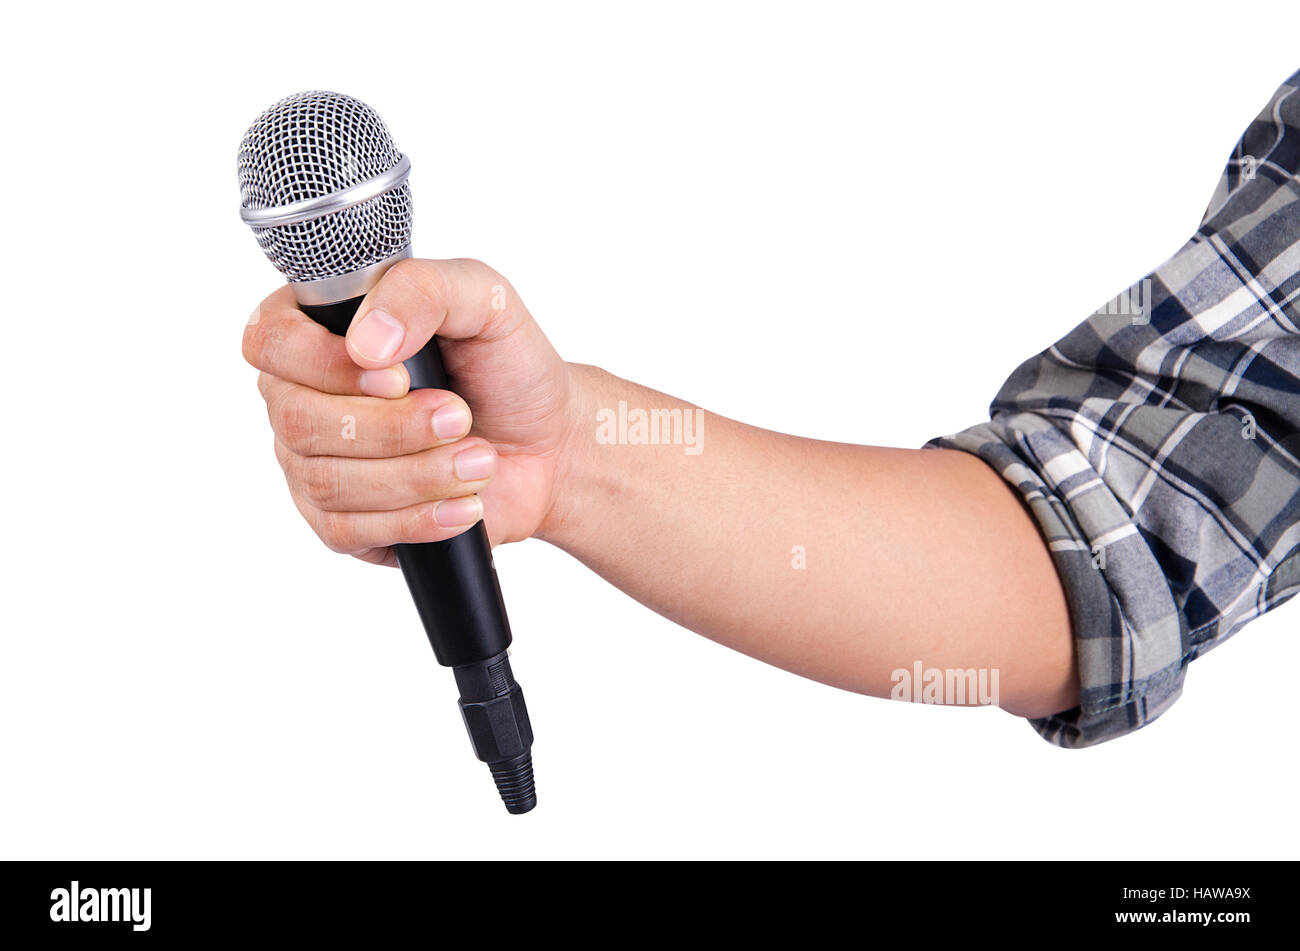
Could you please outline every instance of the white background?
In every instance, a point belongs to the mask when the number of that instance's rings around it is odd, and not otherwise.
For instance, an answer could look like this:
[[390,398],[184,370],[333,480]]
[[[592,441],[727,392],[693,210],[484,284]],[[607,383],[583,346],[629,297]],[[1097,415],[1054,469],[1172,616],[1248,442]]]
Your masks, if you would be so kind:
[[1184,698],[1159,722],[1133,736],[1080,753],[1056,750],[1006,713],[901,705],[835,691],[729,652],[650,613],[556,550],[534,540],[496,552],[515,633],[514,663],[534,716],[540,807],[526,818],[507,817],[463,733],[450,673],[436,666],[398,574],[328,553],[291,507],[240,336],[249,311],[279,280],[238,218],[234,152],[248,122],[279,96],[310,87],[343,90],[376,106],[413,162],[417,254],[481,257],[509,276],[561,352],[758,425],[829,439],[909,446],[980,421],[1006,374],[1175,251],[1194,230],[1235,139],[1299,62],[1300,12],[1292,0],[1238,5],[1094,3],[1068,14],[1048,5],[833,4],[223,4],[202,15],[183,6],[19,5],[7,10],[5,190],[4,585],[0,671],[0,858],[464,857],[1296,857],[1294,701],[1300,608],[1286,606],[1191,668]]

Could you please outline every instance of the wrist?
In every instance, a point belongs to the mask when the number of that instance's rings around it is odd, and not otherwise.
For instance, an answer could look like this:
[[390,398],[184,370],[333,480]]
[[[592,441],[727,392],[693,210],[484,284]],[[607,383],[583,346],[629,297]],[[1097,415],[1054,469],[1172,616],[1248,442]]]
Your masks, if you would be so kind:
[[557,450],[550,505],[534,533],[534,537],[568,550],[576,542],[584,521],[581,517],[583,487],[592,475],[594,421],[609,374],[597,367],[572,363],[568,365],[570,390],[566,415],[565,434]]

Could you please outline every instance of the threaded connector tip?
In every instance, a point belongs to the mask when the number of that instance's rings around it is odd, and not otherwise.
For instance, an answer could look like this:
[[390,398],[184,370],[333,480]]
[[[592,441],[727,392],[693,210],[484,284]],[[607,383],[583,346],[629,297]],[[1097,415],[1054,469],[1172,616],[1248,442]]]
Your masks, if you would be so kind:
[[503,761],[489,764],[498,791],[509,813],[514,814],[525,814],[537,805],[533,767],[530,753],[525,753],[518,757]]

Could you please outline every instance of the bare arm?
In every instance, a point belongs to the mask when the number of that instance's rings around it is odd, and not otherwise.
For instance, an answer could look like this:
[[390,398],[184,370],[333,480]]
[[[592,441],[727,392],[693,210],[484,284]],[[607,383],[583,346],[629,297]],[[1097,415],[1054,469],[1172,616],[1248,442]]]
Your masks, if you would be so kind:
[[[1001,706],[1024,716],[1048,715],[1077,705],[1078,686],[1069,621],[1060,582],[1038,529],[1010,487],[979,459],[948,450],[902,450],[829,443],[773,433],[703,412],[697,453],[682,444],[608,444],[599,425],[619,408],[695,412],[690,404],[558,357],[505,278],[475,261],[412,261],[395,266],[364,302],[345,342],[309,322],[283,290],[266,300],[245,334],[245,355],[259,369],[280,459],[299,510],[332,549],[391,565],[391,544],[449,538],[485,515],[494,544],[536,535],[564,549],[644,604],[694,631],[780,667],[847,689],[888,697],[892,672],[919,662],[928,668],[998,668]],[[401,363],[437,331],[460,396],[436,391],[407,392]],[[338,435],[338,419],[355,420],[351,439]]]
[[1078,692],[1068,614],[1058,578],[1042,537],[1010,486],[977,458],[956,451],[888,449],[817,441],[761,430],[712,414],[703,414],[697,454],[680,445],[624,445],[598,442],[597,413],[618,407],[693,410],[691,405],[589,367],[574,367],[584,404],[554,509],[538,535],[567,551],[645,605],[693,631],[785,669],[846,689],[888,697],[891,672],[919,661],[934,668],[1000,668],[1002,706],[1026,716],[1048,715],[1077,705]]

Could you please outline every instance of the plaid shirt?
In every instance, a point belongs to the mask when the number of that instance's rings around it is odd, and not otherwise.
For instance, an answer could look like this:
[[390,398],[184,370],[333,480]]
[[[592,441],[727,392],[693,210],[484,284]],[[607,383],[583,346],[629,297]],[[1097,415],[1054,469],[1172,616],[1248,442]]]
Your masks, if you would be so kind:
[[1238,142],[1196,234],[1170,260],[1012,374],[990,406],[991,421],[927,444],[973,452],[997,470],[1025,499],[1048,543],[1068,600],[1082,687],[1080,707],[1030,722],[1043,737],[1066,748],[1087,746],[1131,732],[1165,712],[1181,692],[1187,664],[1300,590],[1300,169],[1300,71],[1280,88]]

